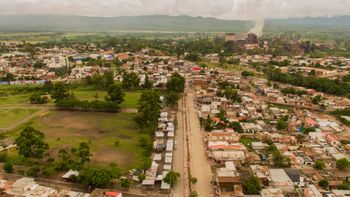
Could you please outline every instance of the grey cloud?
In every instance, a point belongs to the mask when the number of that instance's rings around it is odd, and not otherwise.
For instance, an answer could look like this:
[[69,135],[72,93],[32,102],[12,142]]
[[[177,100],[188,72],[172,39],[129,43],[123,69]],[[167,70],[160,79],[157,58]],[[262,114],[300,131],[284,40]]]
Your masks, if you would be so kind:
[[0,0],[0,14],[54,14],[59,15],[63,14],[70,15],[105,16],[123,16],[146,15],[184,15],[197,16],[214,17],[224,19],[251,19],[256,20],[259,18],[281,18],[292,17],[315,16],[346,15],[350,15],[350,0]]

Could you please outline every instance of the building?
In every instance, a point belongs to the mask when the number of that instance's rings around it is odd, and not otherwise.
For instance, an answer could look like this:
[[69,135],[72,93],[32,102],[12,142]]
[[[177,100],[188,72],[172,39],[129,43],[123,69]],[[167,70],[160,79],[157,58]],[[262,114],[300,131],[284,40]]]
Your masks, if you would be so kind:
[[304,196],[305,197],[322,197],[322,195],[319,191],[315,185],[310,185],[306,188],[305,188],[303,192]]
[[236,193],[235,185],[236,186],[241,185],[241,182],[239,174],[233,162],[225,162],[225,166],[217,169],[216,172],[215,176],[216,180],[216,183],[219,189],[219,196],[225,197],[226,196],[228,197],[233,195],[234,196],[238,196],[234,194]]
[[294,190],[294,185],[292,181],[283,169],[270,169],[270,176],[272,185],[276,188],[282,189],[281,190],[285,193],[292,193]]
[[226,33],[225,36],[225,42],[230,42],[238,40],[237,39],[237,34],[235,33]]
[[281,189],[275,188],[269,188],[265,189],[262,189],[261,192],[261,197],[284,197],[283,192]]
[[52,56],[50,63],[48,65],[49,69],[57,69],[67,67],[69,67],[69,61],[67,57],[61,56],[54,56],[53,58]]

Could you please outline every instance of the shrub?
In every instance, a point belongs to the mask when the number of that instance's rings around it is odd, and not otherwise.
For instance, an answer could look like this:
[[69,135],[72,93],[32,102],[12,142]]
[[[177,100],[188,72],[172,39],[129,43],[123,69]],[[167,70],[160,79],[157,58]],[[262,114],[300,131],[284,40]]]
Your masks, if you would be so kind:
[[4,171],[8,173],[12,173],[13,171],[13,166],[11,162],[6,162],[4,166]]
[[52,167],[47,167],[42,170],[42,174],[47,177],[51,177],[55,175],[55,173],[56,173],[54,168]]
[[120,142],[118,139],[116,139],[114,144],[117,148],[119,146]]
[[328,180],[324,179],[322,180],[320,180],[318,184],[318,185],[324,189],[328,189],[329,185],[329,184]]
[[8,156],[5,152],[5,154],[0,154],[0,162],[6,162],[8,158]]
[[26,176],[34,177],[38,176],[39,171],[40,173],[40,168],[36,166],[32,166],[34,167],[29,168],[26,173]]
[[97,101],[99,100],[91,101],[81,101],[74,99],[66,99],[62,100],[59,100],[55,103],[56,107],[60,109],[71,110],[91,111],[94,112],[118,112],[120,109],[119,104],[116,103],[111,101]]
[[35,104],[44,104],[48,102],[48,98],[38,93],[34,93],[30,96],[29,101],[30,99],[30,103]]

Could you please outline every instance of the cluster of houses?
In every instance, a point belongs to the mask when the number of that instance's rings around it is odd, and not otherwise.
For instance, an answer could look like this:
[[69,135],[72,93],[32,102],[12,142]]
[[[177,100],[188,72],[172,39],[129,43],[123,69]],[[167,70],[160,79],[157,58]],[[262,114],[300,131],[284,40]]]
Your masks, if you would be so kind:
[[[265,100],[269,103],[280,104],[296,108],[306,109],[313,110],[321,110],[333,111],[339,109],[346,109],[350,104],[350,100],[347,98],[330,95],[320,92],[318,92],[312,89],[308,89],[301,87],[296,87],[289,85],[283,84],[279,84],[277,88],[267,85],[267,80],[262,79],[258,80],[258,79],[251,83],[253,83],[256,89],[256,92],[265,97]],[[298,94],[286,93],[283,92],[284,89],[293,89],[296,91],[303,92],[302,94]],[[320,97],[320,101],[317,103],[313,102],[314,97]]]
[[17,196],[26,197],[121,197],[124,195],[120,192],[116,191],[105,190],[101,190],[97,189],[91,193],[80,192],[71,190],[66,187],[61,187],[60,189],[51,187],[46,184],[44,185],[39,183],[33,178],[23,177],[25,178],[19,178],[11,181],[7,180],[0,176],[0,189],[1,191],[0,196],[9,197],[19,197]]
[[[146,73],[155,87],[162,86],[166,83],[172,72],[176,72],[186,67],[189,63],[183,61],[177,57],[167,56],[162,55],[158,56],[149,56],[150,50],[146,49],[136,52],[117,53],[113,50],[102,50],[92,44],[82,48],[80,45],[68,47],[60,47],[49,48],[35,47],[35,53],[20,52],[23,46],[21,43],[16,43],[7,48],[10,50],[0,56],[0,78],[10,73],[14,76],[10,83],[15,85],[22,84],[28,84],[43,83],[49,80],[57,80],[76,81],[96,74],[103,74],[104,72],[113,70],[115,74],[115,78],[122,80],[122,74],[117,72],[115,68],[111,69],[111,65],[115,65],[118,61],[121,68],[128,72],[135,72],[141,79],[140,84],[144,83]],[[6,84],[10,81],[0,81],[0,83]]]
[[[280,91],[287,86],[277,88],[269,87],[266,80],[246,78],[242,77],[238,74],[229,73],[220,69],[209,70],[193,68],[190,84],[196,95],[195,103],[199,118],[207,131],[205,139],[205,147],[208,160],[212,166],[213,184],[216,196],[245,196],[243,186],[246,179],[252,176],[259,178],[263,188],[258,196],[266,197],[271,196],[295,196],[320,197],[324,194],[331,196],[346,196],[350,191],[337,189],[342,182],[346,181],[350,174],[346,171],[339,171],[336,166],[336,161],[343,158],[350,159],[349,145],[341,142],[350,139],[346,133],[350,129],[335,118],[319,110],[311,101],[313,95],[320,94],[313,90],[306,90],[310,95],[285,95]],[[350,106],[349,99],[321,94],[327,102],[334,104],[325,106],[330,109],[343,109]],[[240,99],[231,100],[224,95],[218,94],[219,83],[225,80],[231,87],[235,87]],[[269,150],[273,146],[290,163],[284,168],[276,166]],[[327,170],[321,172],[312,167],[318,159],[324,161]],[[318,182],[324,179],[329,180],[331,187],[327,190],[319,186]],[[285,126],[281,128],[280,123],[285,121]]]
[[172,170],[173,158],[173,153],[176,148],[176,141],[174,140],[175,134],[175,127],[174,123],[175,119],[175,112],[173,111],[168,112],[163,110],[160,115],[158,122],[158,126],[155,132],[155,138],[153,143],[153,147],[152,162],[150,169],[147,170],[145,174],[145,180],[142,181],[142,185],[145,187],[152,188],[158,187],[162,190],[169,191],[171,186],[163,180],[168,173],[168,172]]

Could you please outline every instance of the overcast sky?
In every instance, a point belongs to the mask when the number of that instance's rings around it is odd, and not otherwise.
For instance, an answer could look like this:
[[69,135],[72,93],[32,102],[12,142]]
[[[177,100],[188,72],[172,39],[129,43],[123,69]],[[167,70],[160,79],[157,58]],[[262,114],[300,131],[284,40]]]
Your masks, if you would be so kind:
[[96,16],[123,16],[146,15],[183,15],[212,17],[224,19],[248,19],[271,18],[301,17],[308,16],[322,16],[345,15],[350,15],[350,0],[0,0],[0,14],[13,15],[22,14],[20,15],[35,14],[73,15]]

